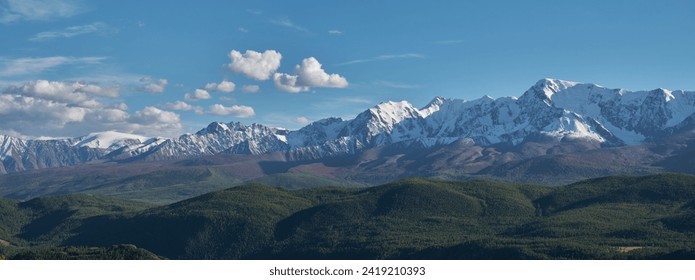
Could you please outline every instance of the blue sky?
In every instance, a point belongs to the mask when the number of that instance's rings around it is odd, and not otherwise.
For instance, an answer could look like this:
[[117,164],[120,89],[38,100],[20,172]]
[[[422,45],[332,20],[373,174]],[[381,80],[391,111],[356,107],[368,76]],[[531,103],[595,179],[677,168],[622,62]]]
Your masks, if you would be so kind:
[[421,107],[436,96],[471,100],[484,96],[519,96],[539,79],[548,77],[634,90],[659,88],[695,90],[695,5],[693,1],[228,1],[90,1],[68,0],[0,0],[0,133],[25,136],[79,136],[93,131],[112,130],[155,136],[194,132],[213,121],[255,123],[296,129],[311,121],[331,116],[350,118],[381,101],[405,99]]

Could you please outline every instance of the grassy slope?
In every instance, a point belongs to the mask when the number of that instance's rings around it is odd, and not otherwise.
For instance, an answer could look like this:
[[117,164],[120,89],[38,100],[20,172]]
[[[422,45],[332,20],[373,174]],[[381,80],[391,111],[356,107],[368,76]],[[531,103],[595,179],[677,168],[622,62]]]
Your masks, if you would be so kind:
[[50,195],[64,195],[74,193],[84,193],[109,196],[122,199],[133,200],[163,205],[241,184],[243,182],[236,178],[226,169],[214,167],[197,167],[189,168],[169,167],[157,169],[156,166],[144,166],[138,171],[136,167],[115,165],[111,169],[101,166],[85,171],[69,168],[46,170],[39,172],[24,172],[0,176],[0,196],[16,199],[23,200]]
[[284,173],[268,175],[249,181],[249,183],[255,183],[273,186],[277,186],[290,189],[312,188],[325,186],[348,187],[366,187],[366,185],[358,183],[355,183],[343,180],[333,179],[325,177],[321,177],[309,174],[301,173],[289,173]]
[[[31,224],[45,216],[46,221],[43,230],[33,230],[25,225],[22,232],[12,238],[44,244],[58,244],[62,246],[100,246],[106,248],[114,244],[132,244],[168,258],[203,259],[268,258],[350,258],[376,259],[381,258],[515,258],[695,258],[695,176],[664,174],[641,177],[607,177],[555,188],[486,181],[455,182],[409,179],[371,188],[320,188],[289,190],[259,185],[247,185],[214,192],[173,204],[135,212],[117,211],[73,203],[75,213],[65,217],[65,212],[47,211],[56,214],[36,215],[43,212],[35,209],[62,209],[54,203],[36,201],[36,208],[10,201],[0,201],[0,211],[10,212],[14,209],[32,209]],[[637,246],[646,248],[628,253],[619,253],[616,247]],[[18,228],[10,224],[4,228]]]

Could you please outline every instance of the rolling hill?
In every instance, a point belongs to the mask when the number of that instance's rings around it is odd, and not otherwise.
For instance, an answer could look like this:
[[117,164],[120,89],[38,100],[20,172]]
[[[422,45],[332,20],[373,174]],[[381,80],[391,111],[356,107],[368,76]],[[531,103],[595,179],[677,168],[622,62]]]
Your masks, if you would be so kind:
[[147,205],[82,195],[35,199],[25,202],[2,200],[0,206],[3,216],[0,239],[9,240],[12,245],[1,247],[9,257],[41,256],[42,252],[55,257],[55,251],[45,251],[46,246],[60,250],[97,247],[106,249],[119,244],[131,244],[165,258],[176,259],[545,259],[652,259],[695,258],[695,176],[676,174],[661,174],[638,177],[626,176],[599,178],[559,187],[549,187],[484,180],[460,181],[443,181],[423,179],[406,179],[370,188],[323,187],[291,190],[256,184],[245,185],[218,191],[164,206],[151,207]]

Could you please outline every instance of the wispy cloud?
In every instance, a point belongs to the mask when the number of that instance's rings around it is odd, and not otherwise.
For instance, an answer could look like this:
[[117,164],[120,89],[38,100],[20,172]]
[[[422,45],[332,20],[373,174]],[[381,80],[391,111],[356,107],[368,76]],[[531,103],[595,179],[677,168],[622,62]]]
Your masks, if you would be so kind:
[[42,32],[38,33],[28,40],[35,41],[45,41],[60,38],[69,38],[77,36],[82,35],[99,32],[112,32],[116,29],[110,28],[107,24],[100,22],[97,22],[85,25],[75,26],[68,27],[64,29],[56,31],[50,31]]
[[271,23],[289,28],[299,32],[303,32],[308,33],[311,32],[306,28],[295,23],[291,20],[288,18],[281,18],[279,19],[273,19],[272,18]]
[[244,33],[248,33],[249,31],[249,30],[243,27],[239,27],[237,30],[240,32]]
[[7,24],[20,21],[45,21],[60,18],[68,18],[78,14],[85,10],[80,6],[78,1],[74,0],[6,0],[4,1],[0,1],[0,23]]
[[348,65],[364,63],[372,62],[377,61],[381,61],[397,59],[422,59],[426,57],[422,54],[412,53],[408,53],[404,54],[392,54],[382,55],[374,57],[362,59],[358,59],[345,62],[336,65]]
[[339,35],[343,34],[343,32],[339,30],[335,30],[335,29],[333,30],[328,30],[328,34],[335,35]]
[[30,57],[9,59],[0,57],[0,76],[16,76],[28,74],[36,74],[57,67],[65,65],[73,65],[98,64],[107,58],[105,57],[75,57],[53,56],[51,57]]

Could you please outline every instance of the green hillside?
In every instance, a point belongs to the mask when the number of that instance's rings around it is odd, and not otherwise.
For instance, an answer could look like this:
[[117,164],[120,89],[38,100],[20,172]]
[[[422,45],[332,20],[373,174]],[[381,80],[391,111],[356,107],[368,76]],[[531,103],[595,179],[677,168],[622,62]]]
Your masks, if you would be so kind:
[[[325,187],[291,190],[256,184],[245,185],[211,193],[165,206],[150,208],[145,205],[125,205],[126,202],[86,196],[71,196],[67,204],[48,198],[19,203],[0,199],[0,212],[14,218],[1,218],[0,233],[13,243],[5,254],[19,258],[40,258],[45,255],[58,256],[71,248],[98,248],[107,257],[107,249],[116,244],[131,244],[160,256],[172,259],[636,259],[695,259],[695,176],[674,174],[661,174],[639,177],[607,177],[585,181],[561,187],[549,187],[480,180],[460,182],[408,179],[370,188]],[[121,204],[114,208],[107,207],[108,203]],[[59,246],[48,251],[45,247]]]
[[263,184],[273,186],[279,186],[290,189],[312,188],[324,186],[349,187],[366,187],[367,185],[335,179],[331,179],[326,177],[321,177],[309,174],[299,173],[294,173],[286,172],[288,173],[283,173],[268,175],[248,181],[251,183]]
[[38,197],[81,193],[108,196],[121,199],[133,200],[163,205],[204,194],[212,191],[229,188],[243,183],[223,168],[211,167],[195,167],[185,168],[165,166],[161,167],[151,165],[120,166],[115,164],[111,169],[106,166],[97,166],[84,170],[73,168],[52,169],[39,172],[22,172],[0,176],[0,196],[21,200],[26,200]]

